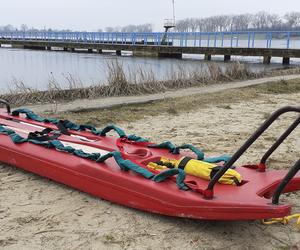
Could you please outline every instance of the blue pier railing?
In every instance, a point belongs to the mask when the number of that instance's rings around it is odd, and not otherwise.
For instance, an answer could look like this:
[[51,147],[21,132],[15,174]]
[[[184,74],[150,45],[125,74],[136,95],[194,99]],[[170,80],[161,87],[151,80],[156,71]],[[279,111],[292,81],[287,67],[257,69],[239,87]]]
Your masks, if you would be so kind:
[[48,31],[30,32],[15,31],[13,32],[0,32],[0,39],[25,41],[32,40],[52,41],[57,42],[88,43],[126,44],[133,45],[175,46],[186,47],[210,47],[221,48],[225,47],[240,48],[267,48],[290,49],[300,49],[300,31],[280,31],[266,32],[262,31],[232,32],[169,32],[165,37],[165,33],[161,32],[149,33],[134,33],[112,32],[46,32]]

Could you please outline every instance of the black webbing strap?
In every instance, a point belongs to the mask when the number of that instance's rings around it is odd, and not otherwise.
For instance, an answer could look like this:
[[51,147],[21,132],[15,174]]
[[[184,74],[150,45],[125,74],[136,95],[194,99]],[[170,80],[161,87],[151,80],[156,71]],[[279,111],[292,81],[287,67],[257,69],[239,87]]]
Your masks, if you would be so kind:
[[174,169],[176,167],[171,163],[169,162],[157,161],[155,162],[154,163],[161,166],[164,166],[170,169]]
[[[213,168],[212,167],[210,175],[210,179],[214,179],[213,178],[222,167],[223,166],[217,166]],[[232,176],[232,179],[237,186],[240,186],[241,184],[235,176]],[[232,169],[234,169],[234,167],[229,168]]]
[[178,166],[178,168],[184,170],[184,169],[189,161],[193,159],[194,158],[188,157],[184,157],[180,162]]
[[28,134],[28,138],[29,140],[44,141],[56,140],[61,134],[59,133],[55,133],[51,135],[48,134],[51,132],[53,132],[53,130],[49,128],[47,128],[42,131],[31,132]]
[[60,120],[56,125],[60,132],[65,135],[70,135],[70,133],[66,127],[65,128],[64,121],[62,120]]

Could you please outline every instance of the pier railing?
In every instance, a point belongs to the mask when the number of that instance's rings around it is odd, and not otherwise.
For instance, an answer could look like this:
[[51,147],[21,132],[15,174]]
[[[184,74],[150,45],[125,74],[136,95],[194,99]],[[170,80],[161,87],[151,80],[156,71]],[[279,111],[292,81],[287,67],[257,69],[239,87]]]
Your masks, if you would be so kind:
[[147,45],[155,45],[187,47],[204,47],[227,48],[267,48],[290,49],[300,49],[300,31],[281,31],[263,32],[265,31],[245,32],[168,32],[167,35],[163,32],[147,33],[135,33],[113,32],[47,32],[49,31],[29,32],[15,31],[13,32],[0,32],[0,39],[11,40],[25,40],[23,41],[33,40],[54,41],[61,42],[84,43],[98,43],[121,44],[125,44],[136,45],[140,44]]

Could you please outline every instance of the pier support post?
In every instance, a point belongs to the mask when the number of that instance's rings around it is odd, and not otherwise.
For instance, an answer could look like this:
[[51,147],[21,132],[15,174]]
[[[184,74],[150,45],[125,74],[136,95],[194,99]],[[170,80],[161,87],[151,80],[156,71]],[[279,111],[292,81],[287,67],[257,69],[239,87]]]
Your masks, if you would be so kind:
[[204,60],[210,61],[211,59],[211,55],[209,54],[205,54]]
[[158,57],[165,58],[171,58],[182,59],[182,53],[158,53]]
[[132,50],[133,56],[142,57],[159,57],[159,53],[158,52],[142,51],[137,50],[133,50],[133,52]]
[[224,55],[224,61],[226,62],[231,60],[231,55]]
[[69,49],[67,47],[63,47],[63,51],[67,51]]
[[[26,45],[22,46],[22,44],[20,48],[24,47],[22,48],[26,49],[37,50],[46,50],[46,47],[44,46],[28,45]],[[17,45],[18,47],[20,46],[18,45]]]
[[102,49],[98,49],[97,52],[97,53],[102,54],[103,53]]
[[51,48],[52,47],[48,46],[47,45],[46,50],[51,50]]
[[117,56],[121,56],[122,55],[121,50],[116,50],[116,54]]
[[69,48],[70,53],[71,52],[74,52],[75,50],[75,48]]
[[93,53],[93,49],[89,48],[91,49],[88,49],[88,53]]
[[271,56],[264,56],[263,59],[263,63],[266,64],[270,64],[271,62]]
[[289,65],[290,63],[290,58],[288,57],[283,57],[283,59],[282,64],[285,65]]
[[11,47],[14,48],[22,49],[26,49],[27,48],[23,45],[18,45],[12,44]]

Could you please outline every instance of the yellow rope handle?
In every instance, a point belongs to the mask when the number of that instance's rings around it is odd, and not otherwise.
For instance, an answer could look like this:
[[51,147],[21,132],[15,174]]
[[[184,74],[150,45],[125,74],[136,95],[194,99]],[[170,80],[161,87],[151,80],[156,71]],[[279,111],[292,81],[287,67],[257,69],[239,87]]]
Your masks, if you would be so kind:
[[296,221],[296,225],[300,231],[300,213],[297,214],[295,214],[281,218],[275,218],[262,220],[262,223],[265,225],[269,225],[277,223],[282,223],[283,225],[287,225],[292,219],[297,218],[298,218],[297,223]]

